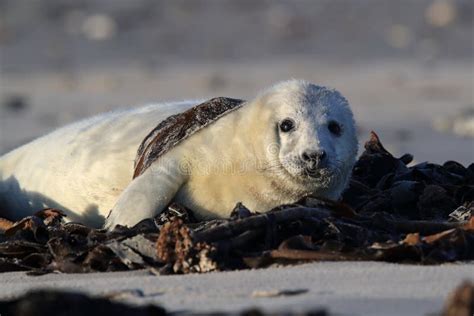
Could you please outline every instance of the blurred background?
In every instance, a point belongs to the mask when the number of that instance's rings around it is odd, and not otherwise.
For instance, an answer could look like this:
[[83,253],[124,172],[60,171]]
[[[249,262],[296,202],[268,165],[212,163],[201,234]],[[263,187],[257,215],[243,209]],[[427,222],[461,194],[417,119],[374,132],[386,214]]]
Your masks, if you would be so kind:
[[237,1],[221,0],[0,0],[0,154],[65,124],[105,111],[153,102],[222,96],[250,98],[261,89],[281,80],[292,78],[300,78],[338,89],[349,99],[356,117],[361,145],[371,129],[376,131],[386,146],[397,155],[409,152],[415,155],[415,160],[441,163],[447,160],[455,160],[467,165],[474,161],[474,70],[473,59],[474,39],[473,19],[474,0],[398,0],[309,0],[287,1],[241,0]]

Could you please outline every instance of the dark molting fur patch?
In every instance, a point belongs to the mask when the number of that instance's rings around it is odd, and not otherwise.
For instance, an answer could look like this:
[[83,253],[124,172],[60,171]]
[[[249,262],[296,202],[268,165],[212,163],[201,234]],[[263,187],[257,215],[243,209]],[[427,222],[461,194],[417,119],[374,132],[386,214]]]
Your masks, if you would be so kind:
[[196,132],[210,124],[226,114],[238,108],[243,105],[245,101],[237,99],[222,97],[217,97],[200,104],[184,112],[173,115],[160,122],[145,138],[140,145],[137,154],[134,166],[135,167],[133,178],[135,178],[142,174],[148,167],[162,155],[181,142]]

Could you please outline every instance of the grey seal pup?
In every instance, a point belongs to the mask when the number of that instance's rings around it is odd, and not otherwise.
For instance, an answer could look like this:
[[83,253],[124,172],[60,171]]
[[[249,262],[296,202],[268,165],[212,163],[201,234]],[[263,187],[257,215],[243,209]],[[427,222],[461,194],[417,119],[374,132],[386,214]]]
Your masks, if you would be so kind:
[[253,211],[264,212],[282,204],[294,203],[309,194],[331,199],[338,199],[347,184],[356,158],[358,145],[353,115],[347,101],[339,92],[300,80],[292,80],[279,83],[261,92],[251,100],[245,101],[227,98],[217,98],[206,101],[194,101],[154,104],[132,109],[107,113],[66,126],[16,149],[0,158],[0,204],[4,218],[19,219],[43,208],[50,207],[62,209],[68,214],[68,219],[97,227],[104,225],[110,229],[118,224],[131,226],[143,219],[157,215],[173,201],[177,202],[193,210],[198,219],[227,218],[237,202],[241,202]]

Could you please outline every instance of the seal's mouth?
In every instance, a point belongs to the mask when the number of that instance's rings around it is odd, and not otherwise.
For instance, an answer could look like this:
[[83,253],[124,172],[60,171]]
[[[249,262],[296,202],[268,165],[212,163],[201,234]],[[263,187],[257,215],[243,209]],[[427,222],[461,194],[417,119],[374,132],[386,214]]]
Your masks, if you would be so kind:
[[331,168],[327,167],[321,168],[317,168],[305,167],[302,171],[302,175],[314,181],[318,182],[319,185],[324,186],[328,186],[333,180],[335,176],[336,172]]
[[289,175],[297,181],[302,182],[309,186],[315,186],[319,188],[329,188],[336,182],[338,177],[340,173],[340,169],[338,165],[325,163],[323,164],[315,164],[304,162],[297,158],[295,158],[282,161],[280,165],[285,171],[285,173]]
[[317,168],[315,168],[307,167],[303,169],[305,175],[311,178],[320,178],[322,175],[322,170]]

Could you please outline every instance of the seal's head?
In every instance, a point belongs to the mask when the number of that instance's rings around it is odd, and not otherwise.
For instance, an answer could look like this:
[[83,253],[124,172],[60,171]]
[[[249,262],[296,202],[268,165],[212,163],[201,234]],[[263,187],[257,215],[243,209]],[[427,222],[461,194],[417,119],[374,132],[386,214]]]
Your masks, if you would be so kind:
[[274,144],[266,150],[266,159],[280,178],[291,178],[293,182],[308,190],[309,192],[322,197],[337,199],[347,185],[357,154],[358,145],[353,115],[346,100],[339,92],[299,80],[293,80],[280,83],[266,91],[260,97],[261,102],[268,110],[269,119],[273,122],[272,131],[268,131],[264,144]]

